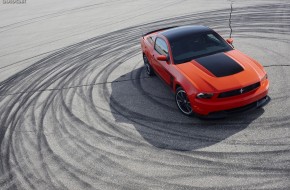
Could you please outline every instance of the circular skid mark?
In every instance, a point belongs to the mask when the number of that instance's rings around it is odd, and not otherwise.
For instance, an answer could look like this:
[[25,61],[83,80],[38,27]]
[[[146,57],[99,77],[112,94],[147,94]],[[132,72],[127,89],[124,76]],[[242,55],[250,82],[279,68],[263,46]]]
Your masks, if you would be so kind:
[[[148,79],[142,66],[139,41],[142,31],[177,25],[202,24],[213,28],[225,37],[229,34],[228,24],[229,10],[216,10],[209,12],[187,15],[123,29],[87,40],[62,49],[40,60],[31,66],[0,83],[0,119],[1,127],[0,140],[1,146],[0,183],[2,188],[37,189],[115,189],[119,188],[132,189],[162,188],[167,189],[209,188],[224,189],[275,188],[286,189],[290,187],[289,180],[290,167],[289,160],[289,86],[289,67],[285,61],[286,58],[273,60],[271,48],[255,44],[252,50],[265,50],[271,86],[270,95],[273,101],[263,109],[256,110],[251,113],[223,120],[211,121],[200,120],[183,116],[176,107],[173,94],[157,77]],[[233,37],[260,41],[265,40],[279,42],[289,48],[289,33],[290,5],[285,3],[241,8],[233,10],[232,19]]]

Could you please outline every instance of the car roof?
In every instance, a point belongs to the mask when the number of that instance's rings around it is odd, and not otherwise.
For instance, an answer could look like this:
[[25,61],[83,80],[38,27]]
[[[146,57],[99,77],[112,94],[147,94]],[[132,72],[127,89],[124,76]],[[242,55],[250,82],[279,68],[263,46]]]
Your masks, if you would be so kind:
[[189,26],[184,26],[176,27],[161,31],[160,34],[164,36],[170,41],[174,41],[174,40],[184,36],[188,36],[188,35],[201,33],[208,32],[212,32],[213,30],[205,26],[197,25],[193,25]]

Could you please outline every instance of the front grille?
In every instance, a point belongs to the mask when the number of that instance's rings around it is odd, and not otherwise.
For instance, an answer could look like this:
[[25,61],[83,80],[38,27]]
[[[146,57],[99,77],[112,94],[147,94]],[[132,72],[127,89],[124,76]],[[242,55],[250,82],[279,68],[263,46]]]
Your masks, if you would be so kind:
[[238,89],[225,92],[219,94],[218,97],[219,98],[225,98],[229,97],[243,94],[251,91],[258,88],[259,86],[260,88],[260,82],[257,82],[257,83],[247,86],[243,88]]

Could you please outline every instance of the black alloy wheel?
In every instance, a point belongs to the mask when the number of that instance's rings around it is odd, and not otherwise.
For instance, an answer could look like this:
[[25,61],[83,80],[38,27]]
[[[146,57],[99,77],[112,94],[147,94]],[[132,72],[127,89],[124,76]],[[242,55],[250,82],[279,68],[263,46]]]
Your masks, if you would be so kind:
[[193,115],[193,111],[190,103],[186,93],[180,86],[179,88],[177,88],[175,96],[175,99],[178,107],[181,112],[186,115],[189,116]]

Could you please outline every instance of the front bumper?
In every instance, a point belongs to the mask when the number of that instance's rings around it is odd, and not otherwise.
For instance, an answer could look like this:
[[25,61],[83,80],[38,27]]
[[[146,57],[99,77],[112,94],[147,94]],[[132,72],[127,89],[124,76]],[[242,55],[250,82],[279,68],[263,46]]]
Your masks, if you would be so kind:
[[269,96],[266,96],[261,99],[259,99],[259,100],[244,106],[222,111],[212,112],[207,115],[204,115],[196,114],[198,117],[203,118],[215,119],[228,117],[228,116],[246,112],[259,108],[264,106],[271,100]]
[[264,101],[268,101],[271,99],[267,96],[268,94],[269,82],[270,81],[266,80],[261,83],[261,86],[257,89],[247,93],[236,96],[235,96],[228,98],[216,98],[208,100],[204,100],[195,98],[195,96],[189,97],[190,99],[191,104],[194,111],[197,115],[205,116],[214,115],[223,115],[220,117],[224,117],[226,116],[235,113],[233,112],[238,112],[239,113],[248,110],[249,108],[252,109],[256,107],[262,107],[259,105],[263,105]]

